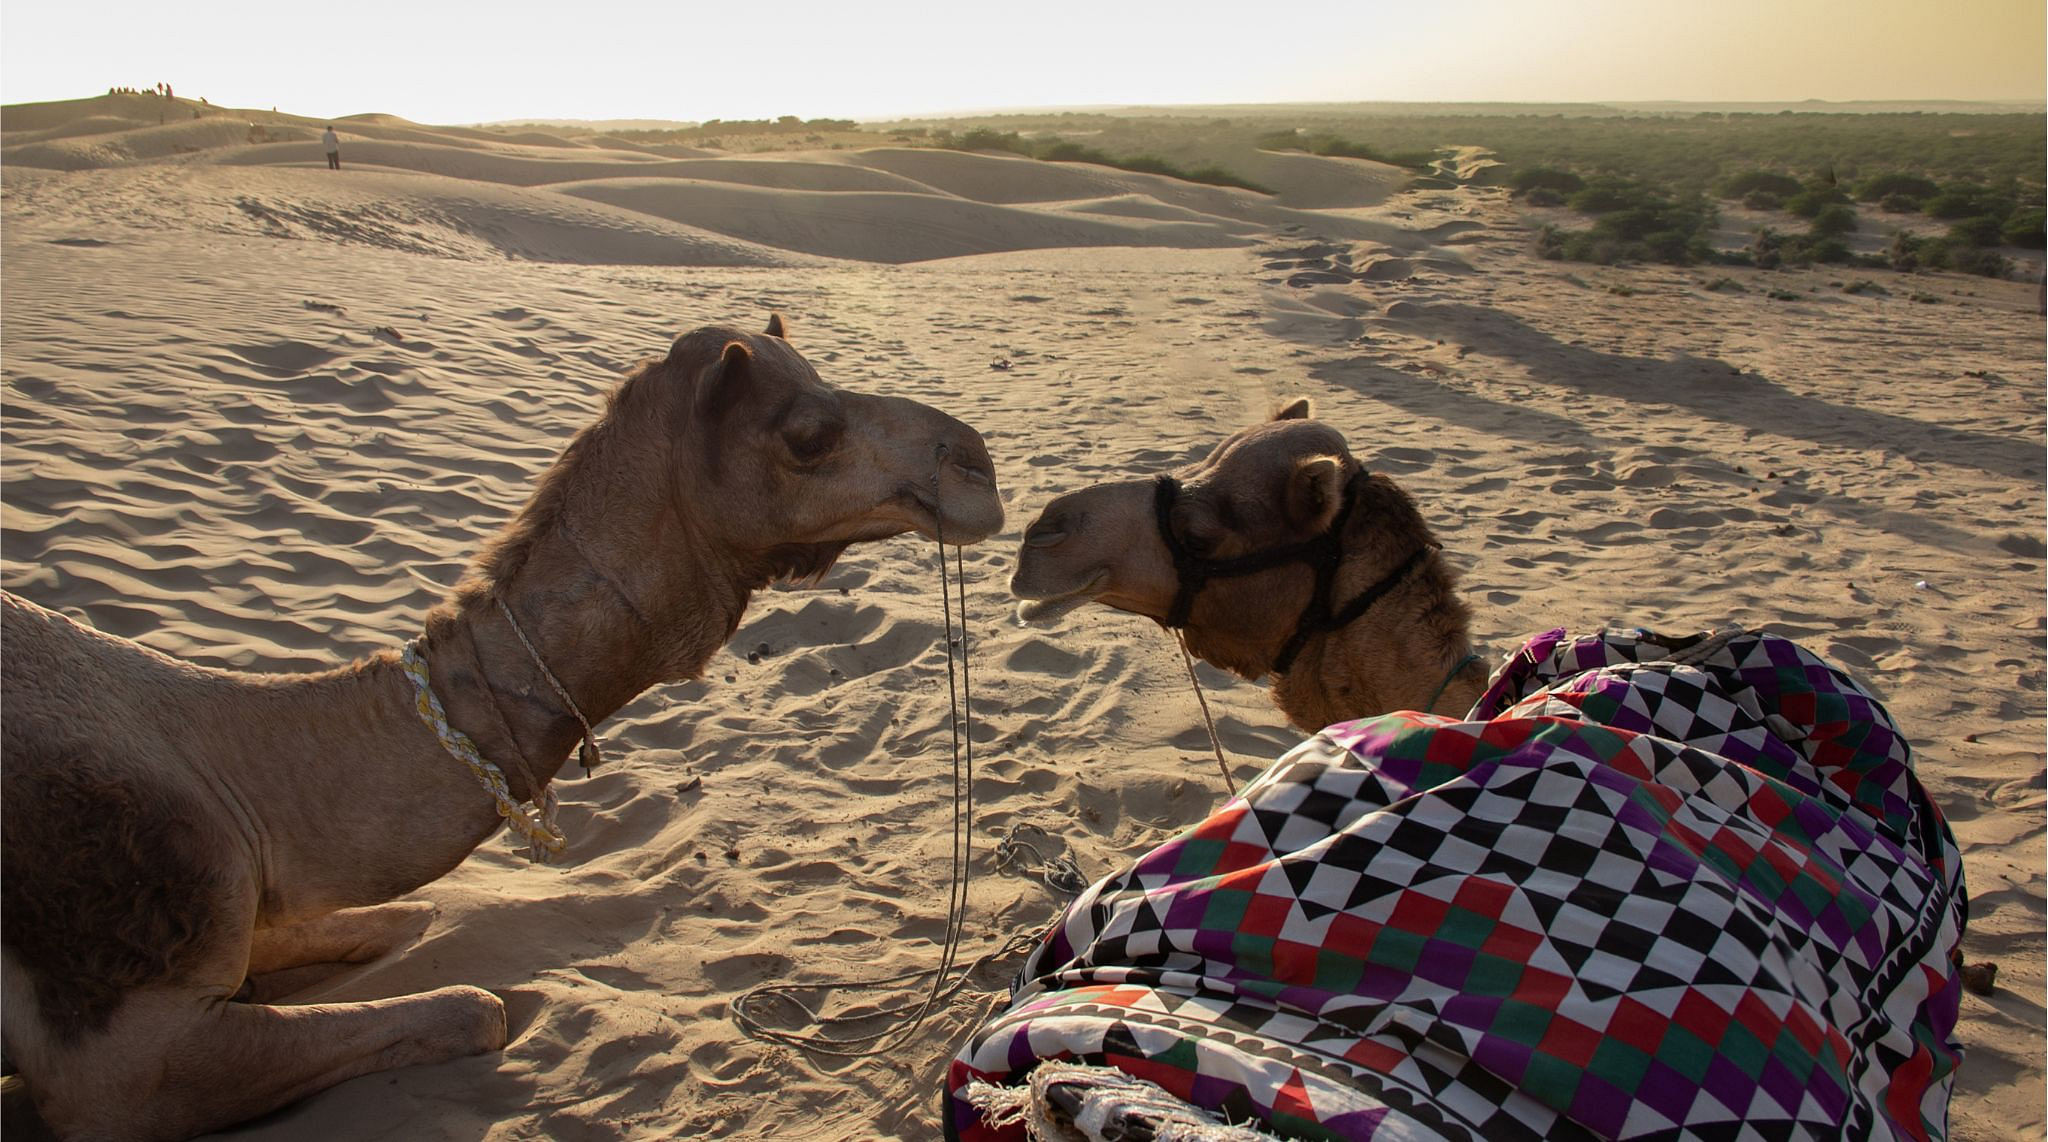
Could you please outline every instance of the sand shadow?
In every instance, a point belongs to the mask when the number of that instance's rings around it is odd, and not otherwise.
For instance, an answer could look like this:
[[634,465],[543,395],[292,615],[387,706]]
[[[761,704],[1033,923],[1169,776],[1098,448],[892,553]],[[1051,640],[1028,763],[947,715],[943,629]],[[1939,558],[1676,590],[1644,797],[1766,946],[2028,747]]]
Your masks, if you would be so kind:
[[[1453,423],[1493,437],[1553,447],[1564,446],[1610,452],[1651,444],[1677,456],[1710,458],[1710,454],[1690,447],[1637,436],[1617,437],[1598,435],[1588,424],[1566,416],[1450,387],[1432,378],[1388,367],[1363,357],[1322,363],[1309,370],[1314,378],[1393,407],[1416,418]],[[1995,538],[1956,527],[1929,516],[1877,506],[1850,496],[1803,489],[1796,498],[1806,506],[1846,522],[1879,527],[1936,547],[1993,553]]]
[[1533,380],[1627,404],[1646,401],[1675,406],[1701,417],[1764,433],[1834,446],[1896,453],[1915,462],[1930,460],[2038,483],[2044,471],[2040,441],[1957,428],[1801,395],[1755,373],[1741,371],[1723,361],[1683,354],[1666,359],[1611,354],[1564,342],[1508,312],[1480,306],[1448,302],[1402,307],[1401,316],[1384,319],[1395,328],[1468,346],[1473,354],[1510,359],[1528,369]]

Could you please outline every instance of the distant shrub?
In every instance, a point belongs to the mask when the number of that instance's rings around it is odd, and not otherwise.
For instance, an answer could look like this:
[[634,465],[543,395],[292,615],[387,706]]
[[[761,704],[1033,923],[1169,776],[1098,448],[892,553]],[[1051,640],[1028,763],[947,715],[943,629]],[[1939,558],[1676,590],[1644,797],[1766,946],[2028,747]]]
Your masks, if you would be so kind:
[[1894,232],[1885,256],[1888,265],[1893,269],[1906,272],[1921,268],[1923,240],[1903,229]]
[[1950,268],[1960,272],[1995,278],[2003,278],[2009,276],[2011,269],[2011,261],[1994,249],[1984,248],[1952,248],[1950,252]]
[[1718,197],[1729,199],[1743,198],[1753,192],[1760,191],[1766,192],[1781,198],[1798,193],[1802,188],[1798,180],[1789,175],[1774,171],[1750,170],[1722,179],[1715,184],[1714,191]]
[[1639,195],[1647,192],[1638,185],[1623,179],[1608,176],[1595,179],[1583,189],[1570,195],[1568,203],[1573,210],[1583,213],[1599,214],[1621,209],[1629,205]]
[[1530,206],[1541,207],[1555,207],[1565,205],[1566,195],[1555,189],[1540,186],[1528,190],[1524,195],[1525,200]]
[[1921,269],[1953,271],[2002,278],[2010,275],[2011,261],[1996,250],[1974,245],[1953,235],[1935,238],[1918,238],[1900,230],[1895,234],[1886,256],[1892,268],[1903,270]]
[[2048,213],[2039,207],[2018,210],[2006,221],[2001,234],[2003,242],[2008,245],[2040,249],[2044,247],[2044,222],[2048,222]]
[[1769,228],[1759,230],[1751,249],[1754,264],[1760,268],[1770,269],[1817,264],[1840,264],[1850,262],[1853,254],[1840,239],[1809,234],[1795,235],[1782,234]]
[[1703,196],[1696,194],[1673,198],[1629,180],[1607,177],[1594,180],[1568,200],[1573,209],[1599,215],[1590,230],[1566,231],[1554,229],[1547,246],[1538,246],[1545,256],[1607,264],[1619,261],[1649,261],[1680,265],[1712,260],[1713,254],[1703,234],[1714,222],[1715,212]]
[[1980,216],[1959,220],[1950,226],[1947,236],[1952,243],[1972,247],[1988,247],[2000,244],[2003,229],[1999,219],[1989,216]]
[[1280,131],[1266,134],[1257,140],[1257,145],[1270,150],[1303,150],[1320,156],[1348,158],[1379,162],[1420,170],[1430,170],[1434,160],[1433,151],[1388,152],[1362,142],[1358,142],[1330,133],[1308,133],[1293,131]]
[[1509,184],[1516,193],[1529,194],[1538,190],[1551,192],[1559,196],[1560,200],[1584,188],[1585,180],[1574,172],[1548,167],[1539,166],[1518,170],[1512,176]]
[[1813,217],[1810,233],[1817,237],[1832,237],[1855,232],[1859,227],[1855,209],[1845,204],[1836,203],[1825,206]]
[[1931,217],[1948,220],[1988,216],[2002,220],[2012,212],[2014,205],[2012,200],[1985,187],[1969,184],[1952,184],[1925,201],[1924,210]]
[[956,149],[971,151],[984,151],[997,150],[1029,155],[1031,151],[1030,144],[1015,132],[1001,132],[984,128],[975,128],[957,137],[950,145]]
[[1810,182],[1797,194],[1787,199],[1784,206],[1787,211],[1800,217],[1813,219],[1827,206],[1851,202],[1850,198],[1837,187],[1819,182]]
[[1922,200],[1906,193],[1892,193],[1884,196],[1878,201],[1879,210],[1889,213],[1905,214],[1918,213],[1922,210]]
[[1773,300],[1787,301],[1798,300],[1800,295],[1792,291],[1777,287],[1774,287],[1767,291],[1766,296]]
[[1932,180],[1920,175],[1894,172],[1874,175],[1857,184],[1855,194],[1856,200],[1869,202],[1882,200],[1889,196],[1902,195],[1917,200],[1923,200],[1935,194],[1938,188]]
[[1860,279],[1842,287],[1844,293],[1856,295],[1888,296],[1890,291],[1877,283],[1866,279]]
[[1703,288],[1712,292],[1745,293],[1749,292],[1741,283],[1732,278],[1723,276],[1705,284]]
[[1776,210],[1782,207],[1782,198],[1777,194],[1769,190],[1758,189],[1747,192],[1742,199],[1742,205],[1750,209],[1763,210]]

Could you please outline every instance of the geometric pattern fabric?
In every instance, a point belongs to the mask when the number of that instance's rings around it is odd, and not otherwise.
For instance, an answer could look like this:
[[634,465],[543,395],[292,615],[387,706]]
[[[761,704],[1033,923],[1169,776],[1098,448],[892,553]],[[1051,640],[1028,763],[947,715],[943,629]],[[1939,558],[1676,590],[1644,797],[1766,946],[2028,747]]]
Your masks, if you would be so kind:
[[1914,776],[1907,743],[1881,704],[1843,674],[1786,639],[1741,631],[1676,641],[1640,631],[1570,638],[1560,629],[1535,637],[1505,662],[1466,718],[1397,713],[1331,726],[1285,755],[1205,821],[1091,887],[1051,927],[1013,984],[1012,1002],[962,1045],[948,1073],[947,1136],[971,1142],[1023,1137],[987,1126],[961,1094],[971,1080],[1013,1084],[1044,1058],[1114,1066],[1202,1106],[1284,1137],[1372,1140],[1934,1138],[1943,1136],[1958,1049],[1959,945],[1967,910],[1958,850]]

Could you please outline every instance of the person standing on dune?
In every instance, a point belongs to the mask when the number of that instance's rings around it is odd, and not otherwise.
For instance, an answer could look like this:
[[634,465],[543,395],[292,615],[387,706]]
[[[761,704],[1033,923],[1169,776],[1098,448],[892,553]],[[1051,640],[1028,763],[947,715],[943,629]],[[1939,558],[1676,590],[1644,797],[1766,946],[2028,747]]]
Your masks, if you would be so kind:
[[338,137],[331,125],[328,125],[323,133],[322,140],[326,155],[329,170],[340,170]]

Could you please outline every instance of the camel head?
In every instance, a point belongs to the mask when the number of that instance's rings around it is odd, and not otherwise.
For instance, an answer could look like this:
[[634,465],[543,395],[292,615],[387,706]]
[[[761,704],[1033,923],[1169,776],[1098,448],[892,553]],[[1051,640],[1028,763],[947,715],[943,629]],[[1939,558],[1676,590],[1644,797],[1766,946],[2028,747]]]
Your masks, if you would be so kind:
[[856,393],[828,384],[789,343],[779,314],[759,336],[716,325],[679,336],[662,363],[632,384],[660,381],[674,390],[674,464],[682,500],[711,507],[695,513],[725,549],[768,578],[817,576],[851,544],[913,532],[954,545],[978,542],[1000,530],[1004,516],[986,446],[973,427],[908,397]]
[[[1313,418],[1310,402],[1302,398],[1283,407],[1268,421],[1235,433],[1200,460],[1165,476],[1104,483],[1057,497],[1026,530],[1011,587],[1025,621],[1046,622],[1091,601],[1186,629],[1191,648],[1206,661],[1251,679],[1285,671],[1299,645],[1289,646],[1318,602],[1319,565],[1327,565],[1332,585],[1322,590],[1324,602],[1333,612],[1371,592],[1376,579],[1398,580],[1435,554],[1434,540],[1404,492],[1383,476],[1367,474],[1336,429]],[[1368,570],[1373,576],[1365,585],[1353,581]]]

